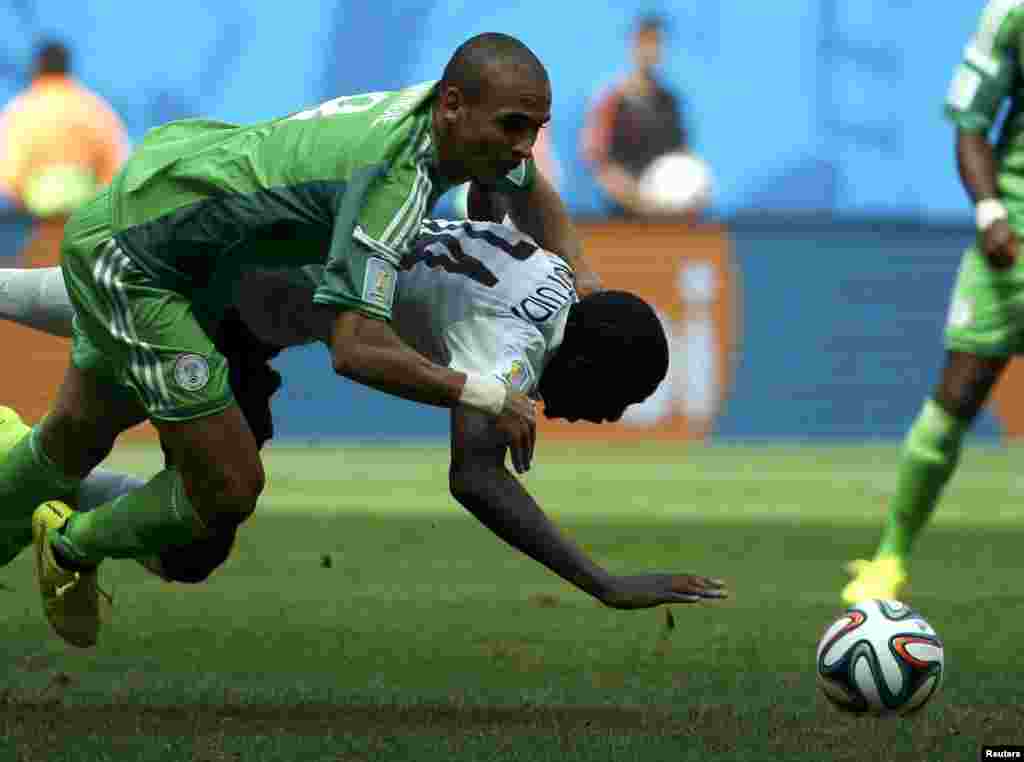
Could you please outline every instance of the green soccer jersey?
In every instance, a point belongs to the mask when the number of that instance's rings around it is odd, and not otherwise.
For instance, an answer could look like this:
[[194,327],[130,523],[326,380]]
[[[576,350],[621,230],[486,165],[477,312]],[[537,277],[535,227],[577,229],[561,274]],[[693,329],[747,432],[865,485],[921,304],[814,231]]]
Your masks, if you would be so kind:
[[1012,222],[1019,228],[1024,222],[1024,0],[989,0],[981,15],[978,28],[965,48],[963,60],[955,71],[946,102],[946,114],[961,130],[987,133],[995,122],[1004,101],[1009,101],[1010,109],[1002,126],[996,147],[999,192],[1010,212]]
[[[447,188],[438,174],[431,125],[431,108],[436,82],[428,82],[403,90],[341,97],[291,116],[247,126],[198,119],[175,122],[150,131],[110,186],[112,226],[117,241],[127,255],[166,287],[187,290],[213,281],[228,283],[245,264],[291,267],[326,264],[313,300],[390,320],[399,261],[418,232],[422,220]],[[524,162],[507,176],[501,190],[528,189],[534,178],[533,162]]]

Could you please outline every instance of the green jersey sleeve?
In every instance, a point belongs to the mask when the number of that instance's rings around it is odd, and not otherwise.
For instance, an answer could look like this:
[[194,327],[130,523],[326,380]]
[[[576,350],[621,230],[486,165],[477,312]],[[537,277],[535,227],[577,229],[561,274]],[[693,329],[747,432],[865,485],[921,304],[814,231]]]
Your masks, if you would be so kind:
[[[422,220],[436,200],[431,171],[433,156],[428,100],[433,86],[431,82],[383,97],[375,97],[359,106],[366,136],[357,152],[359,158],[349,170],[344,192],[338,198],[331,241],[324,272],[314,296],[315,302],[359,311],[371,317],[391,320],[399,263],[417,234]],[[330,119],[352,118],[352,106],[346,105],[348,111],[329,114]]]
[[391,321],[400,258],[391,249],[368,237],[359,226],[359,220],[365,213],[365,205],[374,198],[373,189],[386,181],[389,173],[387,164],[366,165],[353,173],[339,202],[329,254],[314,296],[314,303],[334,306],[344,310],[356,310],[370,317]]
[[392,318],[397,282],[397,268],[393,263],[362,244],[356,242],[351,246],[348,258],[331,260],[323,269],[313,299],[315,303],[334,306],[342,310],[355,310],[372,318],[388,321]]
[[1024,32],[1024,0],[989,0],[980,18],[978,29],[965,48],[963,59],[956,69],[948,91],[945,107],[946,116],[959,128],[966,131],[987,132],[995,121],[1004,100],[1013,94],[1020,65],[1021,37]]

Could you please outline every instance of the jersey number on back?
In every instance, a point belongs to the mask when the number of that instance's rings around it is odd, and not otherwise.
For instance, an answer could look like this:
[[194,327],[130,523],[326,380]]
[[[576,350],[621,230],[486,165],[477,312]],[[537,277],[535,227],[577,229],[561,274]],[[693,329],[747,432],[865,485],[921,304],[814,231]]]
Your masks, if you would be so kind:
[[[494,287],[498,282],[497,276],[478,259],[466,253],[459,238],[445,230],[453,230],[427,220],[424,224],[426,231],[418,237],[411,252],[403,258],[401,269],[408,270],[420,263],[432,268],[440,268],[448,272],[463,275],[488,287]],[[500,249],[513,258],[521,261],[530,258],[538,249],[537,245],[527,240],[521,240],[514,244],[489,231],[475,228],[469,223],[464,223],[461,227],[464,235]],[[436,253],[430,249],[444,246],[445,253]]]
[[343,96],[326,102],[318,106],[292,115],[289,119],[294,120],[304,120],[322,117],[327,117],[339,114],[353,114],[369,110],[389,96],[387,92],[375,92],[359,95]]

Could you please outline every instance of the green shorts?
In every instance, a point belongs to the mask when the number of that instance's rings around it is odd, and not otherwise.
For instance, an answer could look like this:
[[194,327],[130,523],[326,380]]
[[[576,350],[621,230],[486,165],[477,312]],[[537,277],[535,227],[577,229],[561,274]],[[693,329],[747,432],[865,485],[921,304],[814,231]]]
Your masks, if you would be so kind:
[[163,287],[124,252],[112,234],[109,195],[105,191],[75,212],[67,224],[62,247],[62,268],[65,284],[75,312],[71,361],[76,368],[98,374],[127,390],[143,404],[152,420],[181,421],[217,414],[233,404],[226,360],[218,351],[197,318],[192,300],[185,294]]
[[1024,262],[1003,271],[992,270],[978,249],[971,247],[964,254],[952,294],[945,332],[945,342],[947,350],[965,352],[984,357],[1007,357],[1024,353]]

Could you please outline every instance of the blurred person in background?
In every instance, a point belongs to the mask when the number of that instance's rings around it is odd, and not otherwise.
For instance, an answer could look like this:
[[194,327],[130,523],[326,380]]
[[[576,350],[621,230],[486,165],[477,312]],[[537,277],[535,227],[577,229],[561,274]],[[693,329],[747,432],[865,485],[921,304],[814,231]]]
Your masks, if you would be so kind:
[[[953,76],[946,102],[946,114],[955,126],[955,150],[960,179],[974,205],[978,240],[963,255],[951,296],[945,331],[945,360],[940,379],[905,436],[898,466],[896,491],[889,503],[888,518],[873,558],[852,560],[847,568],[855,577],[842,589],[841,598],[848,605],[867,599],[899,599],[906,586],[912,545],[933,514],[943,490],[958,466],[962,443],[1012,356],[1024,354],[1024,267],[1019,258],[1019,242],[1024,226],[1024,128],[1019,113],[1024,90],[1019,72],[1024,36],[1024,17],[1020,2],[989,1],[981,14],[977,30]],[[995,147],[988,136],[1004,104],[1010,102],[1012,113],[1001,125]]]
[[22,263],[31,266],[57,264],[64,224],[70,214],[110,181],[127,156],[129,143],[123,123],[108,103],[72,77],[70,52],[62,43],[51,41],[42,45],[36,55],[32,80],[29,87],[7,104],[0,116],[0,190],[35,219],[35,228],[32,237],[21,253]]
[[688,133],[678,98],[659,80],[656,70],[662,59],[664,24],[658,17],[644,16],[636,22],[632,37],[632,68],[620,81],[599,93],[588,110],[581,136],[581,153],[610,202],[609,215],[633,217],[674,216],[695,219],[707,204],[710,191],[710,175],[705,164],[691,153]]

